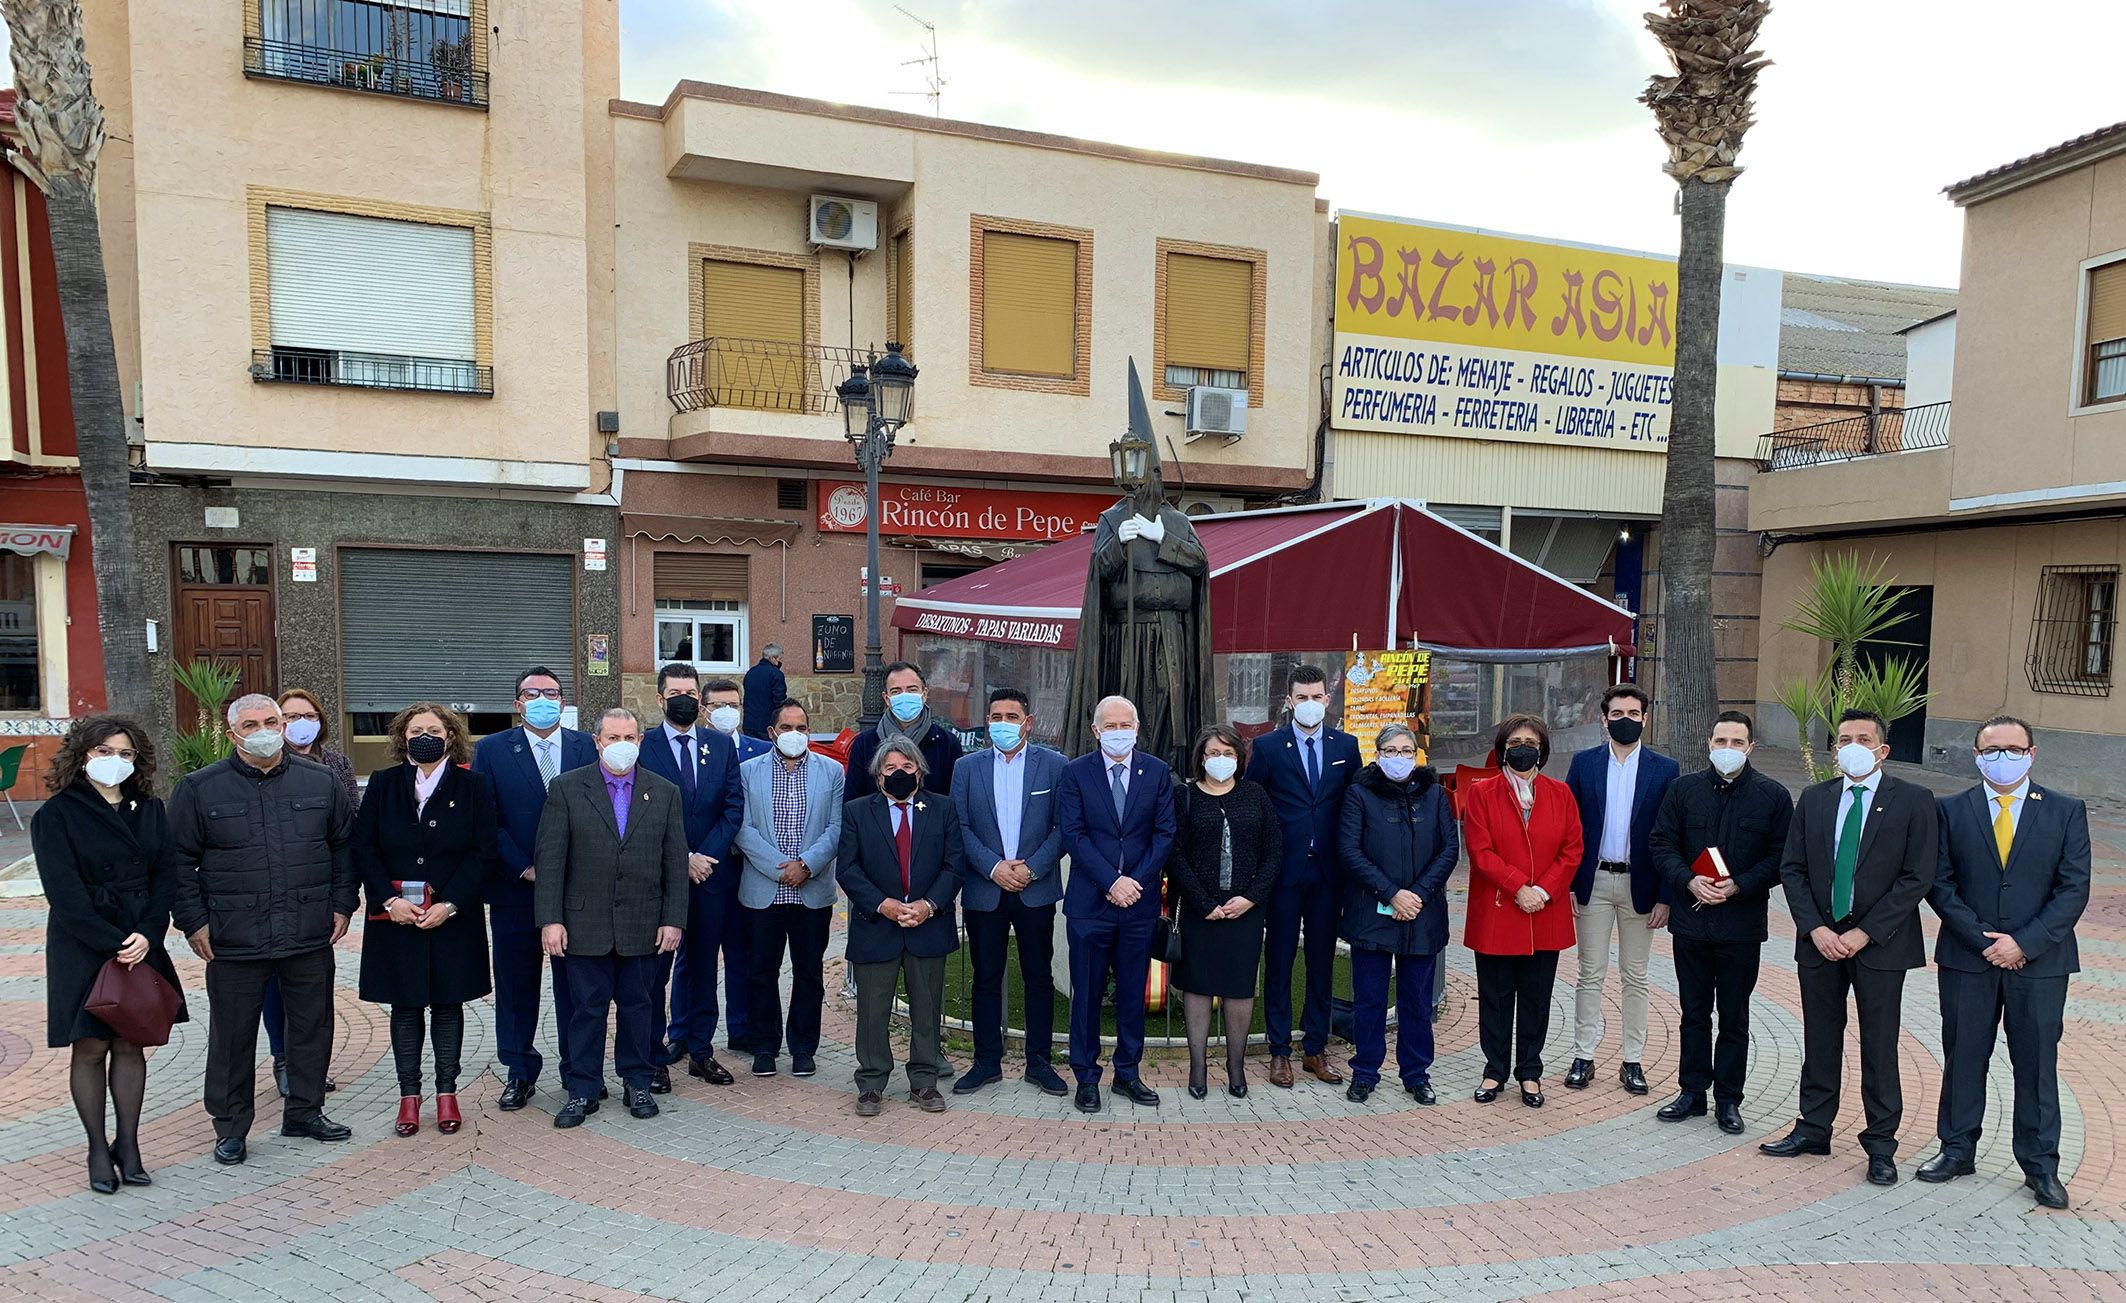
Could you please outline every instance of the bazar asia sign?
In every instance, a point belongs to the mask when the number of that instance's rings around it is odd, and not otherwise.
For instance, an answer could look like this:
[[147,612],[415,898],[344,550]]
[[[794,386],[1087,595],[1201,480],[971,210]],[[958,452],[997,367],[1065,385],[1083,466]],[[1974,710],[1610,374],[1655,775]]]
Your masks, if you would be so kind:
[[916,615],[911,627],[913,632],[939,634],[952,637],[1027,646],[1067,649],[1075,644],[1076,622],[1057,619],[1030,619],[996,616],[967,615],[935,611],[923,611]]
[[[962,488],[919,484],[880,484],[880,531],[885,534],[953,538],[1058,541],[1092,530],[1111,499],[1099,495]],[[818,486],[821,509],[818,521],[821,532],[863,532],[868,518],[865,489],[862,483],[823,481]]]
[[1367,217],[1345,216],[1339,220],[1335,298],[1334,424],[1339,428],[1664,452],[1669,429],[1674,351],[1675,263],[1669,259]]
[[41,553],[49,553],[63,559],[68,556],[75,527],[63,525],[24,525],[0,524],[0,550],[31,556]]

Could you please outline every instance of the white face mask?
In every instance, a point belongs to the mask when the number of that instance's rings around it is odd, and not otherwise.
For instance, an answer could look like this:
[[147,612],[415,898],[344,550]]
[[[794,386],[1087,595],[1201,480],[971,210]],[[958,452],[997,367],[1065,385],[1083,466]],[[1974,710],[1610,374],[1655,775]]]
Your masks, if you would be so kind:
[[615,774],[629,773],[635,766],[639,757],[639,745],[633,742],[617,741],[605,745],[600,751],[601,761],[607,770]]
[[99,756],[90,758],[84,765],[85,772],[92,781],[106,787],[116,788],[123,784],[135,771],[135,763],[121,756]]
[[728,735],[735,735],[742,721],[742,714],[739,708],[726,704],[713,707],[708,716],[708,722],[711,728]]
[[1737,748],[1729,747],[1715,747],[1710,750],[1709,755],[1713,768],[1725,777],[1731,777],[1742,769],[1748,760],[1747,753]]
[[1840,771],[1848,778],[1856,781],[1865,778],[1877,768],[1879,763],[1874,749],[1855,743],[1848,743],[1837,750],[1836,761]]
[[261,760],[274,758],[282,751],[284,744],[283,734],[277,730],[260,729],[242,737],[238,743],[248,755]]
[[1976,764],[1982,776],[1990,782],[2001,787],[2014,787],[2019,785],[2031,770],[2034,760],[2032,755],[2010,756],[2005,754],[1997,758],[1977,757]]
[[298,718],[287,720],[284,730],[287,741],[296,747],[307,747],[313,743],[320,734],[322,726],[319,720]]
[[792,730],[777,735],[775,742],[776,748],[781,755],[794,759],[805,754],[809,749],[809,736],[802,731]]
[[1133,728],[1106,729],[1100,733],[1100,745],[1103,752],[1109,757],[1118,759],[1129,754],[1134,748],[1137,737],[1137,730]]
[[1236,757],[1225,755],[1211,755],[1205,757],[1202,763],[1205,776],[1214,782],[1222,783],[1232,779],[1237,770],[1238,762]]
[[1323,701],[1310,699],[1300,701],[1294,704],[1292,714],[1296,723],[1305,728],[1312,729],[1320,726],[1325,717],[1326,705]]

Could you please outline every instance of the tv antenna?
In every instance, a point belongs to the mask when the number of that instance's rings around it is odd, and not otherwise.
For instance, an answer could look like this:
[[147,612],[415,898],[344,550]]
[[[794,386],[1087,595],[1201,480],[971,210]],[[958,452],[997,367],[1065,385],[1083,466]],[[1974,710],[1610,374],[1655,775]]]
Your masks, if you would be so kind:
[[901,66],[919,66],[924,68],[925,91],[892,91],[896,95],[921,96],[928,100],[934,116],[941,116],[941,94],[947,83],[942,75],[937,42],[937,30],[935,25],[897,4],[893,7],[905,17],[923,28],[926,33],[923,58],[904,61]]

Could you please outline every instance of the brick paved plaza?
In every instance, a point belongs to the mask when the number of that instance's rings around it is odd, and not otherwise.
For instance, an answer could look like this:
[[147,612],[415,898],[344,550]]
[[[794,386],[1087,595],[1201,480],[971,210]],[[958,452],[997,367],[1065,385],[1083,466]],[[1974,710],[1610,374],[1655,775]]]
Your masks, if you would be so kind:
[[2126,1299],[2126,1189],[2113,1084],[2126,1066],[2126,820],[2113,808],[2094,820],[2099,865],[2061,1057],[2070,1213],[2036,1210],[2007,1149],[2005,1048],[1995,1058],[1991,1108],[1977,1176],[1934,1187],[1910,1179],[1931,1146],[1940,1041],[1932,971],[1915,975],[1906,1000],[1903,1182],[1885,1190],[1864,1183],[1854,1059],[1834,1156],[1777,1162],[1755,1152],[1793,1118],[1801,1041],[1789,925],[1777,909],[1757,1004],[1744,1137],[1653,1118],[1674,1087],[1676,1008],[1664,937],[1657,945],[1650,1096],[1630,1097],[1606,1071],[1585,1093],[1559,1089],[1569,1036],[1570,990],[1558,988],[1548,1108],[1476,1104],[1475,1005],[1468,951],[1455,947],[1431,1110],[1388,1088],[1365,1108],[1306,1078],[1289,1093],[1257,1082],[1249,1099],[1187,1100],[1178,1064],[1147,1072],[1165,1100],[1156,1112],[1122,1104],[1090,1121],[1012,1078],[933,1118],[889,1095],[886,1115],[868,1123],[851,1115],[851,1007],[831,993],[820,1075],[712,1087],[681,1074],[660,1118],[636,1122],[610,1106],[573,1133],[552,1129],[553,1080],[526,1112],[497,1113],[485,1004],[468,1030],[467,1064],[490,1067],[464,1093],[468,1127],[456,1137],[391,1135],[396,1093],[384,1011],[355,999],[356,937],[344,946],[332,1115],[356,1130],[347,1145],[282,1140],[268,1100],[244,1167],[217,1167],[199,1094],[205,1042],[200,965],[180,959],[196,1020],[151,1059],[144,1152],[157,1184],[106,1198],[87,1192],[62,1052],[44,1049],[41,899],[0,901],[0,1090],[0,1295],[47,1300],[439,1299],[1230,1299]]

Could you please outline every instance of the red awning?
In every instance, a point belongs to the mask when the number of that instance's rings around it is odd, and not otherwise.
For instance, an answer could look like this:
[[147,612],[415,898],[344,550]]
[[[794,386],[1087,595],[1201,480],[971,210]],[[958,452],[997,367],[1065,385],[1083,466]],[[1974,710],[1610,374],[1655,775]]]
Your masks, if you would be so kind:
[[[1389,499],[1218,515],[1195,520],[1212,566],[1213,644],[1218,653],[1296,651],[1346,647],[1425,647],[1468,660],[1528,661],[1604,652],[1631,643],[1632,614],[1406,501]],[[1089,533],[904,597],[895,606],[893,624],[902,630],[1029,646],[1073,648],[1091,545]]]

